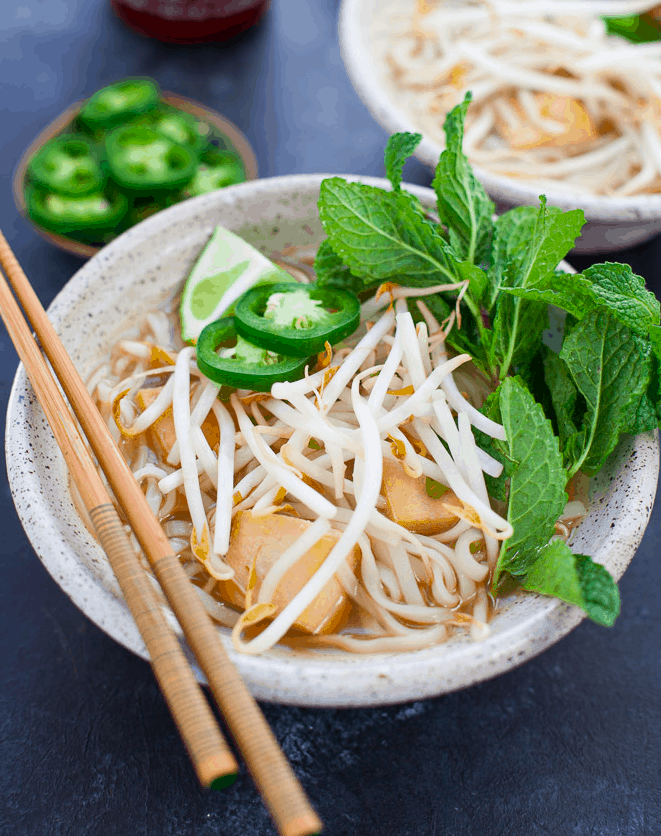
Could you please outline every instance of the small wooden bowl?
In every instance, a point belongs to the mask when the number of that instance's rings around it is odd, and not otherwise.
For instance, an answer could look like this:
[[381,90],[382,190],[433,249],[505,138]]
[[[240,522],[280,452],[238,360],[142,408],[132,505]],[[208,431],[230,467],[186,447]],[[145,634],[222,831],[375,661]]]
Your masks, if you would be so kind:
[[[67,129],[77,116],[85,100],[81,100],[69,107],[42,131],[27,148],[19,161],[13,180],[13,192],[16,205],[22,215],[32,226],[40,236],[61,249],[84,258],[90,258],[99,251],[101,247],[83,243],[50,231],[39,225],[28,215],[25,191],[28,164],[34,155],[49,141]],[[212,128],[226,137],[241,159],[246,173],[246,180],[253,180],[257,178],[257,163],[253,150],[245,137],[236,126],[214,111],[195,101],[172,93],[161,92],[161,101],[210,124]]]

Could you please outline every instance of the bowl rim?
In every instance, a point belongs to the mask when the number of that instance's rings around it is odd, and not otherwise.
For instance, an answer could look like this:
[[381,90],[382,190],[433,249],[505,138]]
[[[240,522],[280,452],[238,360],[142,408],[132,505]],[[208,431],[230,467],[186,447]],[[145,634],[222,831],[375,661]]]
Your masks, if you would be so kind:
[[[17,163],[12,183],[12,188],[15,205],[22,216],[32,227],[39,236],[65,251],[87,259],[99,252],[103,248],[77,241],[62,234],[52,232],[39,224],[28,215],[25,189],[28,167],[31,159],[46,143],[68,128],[74,120],[88,98],[73,103],[43,129],[27,147]],[[190,98],[166,91],[160,91],[159,100],[210,123],[228,138],[243,162],[247,180],[257,179],[258,171],[256,156],[248,140],[236,125],[211,108]]]
[[[661,218],[661,194],[616,197],[573,195],[561,190],[556,191],[551,188],[536,189],[531,181],[503,176],[477,165],[472,165],[475,175],[494,199],[510,204],[537,205],[540,191],[545,193],[549,204],[566,209],[583,209],[587,221],[611,225],[620,221],[649,221]],[[389,133],[404,131],[422,132],[413,119],[391,99],[376,70],[377,64],[370,51],[370,40],[360,28],[361,12],[368,6],[375,7],[375,0],[341,0],[338,25],[341,56],[354,89],[375,120]],[[444,145],[424,135],[413,155],[433,170],[436,166]]]
[[[520,622],[482,642],[447,644],[421,651],[363,657],[330,658],[324,652],[285,658],[277,654],[256,657],[235,653],[228,635],[221,637],[254,696],[265,701],[320,707],[376,706],[433,697],[481,682],[511,669],[536,656],[575,627],[586,617],[581,610],[558,600],[539,597],[524,627]],[[12,384],[7,413],[6,446],[10,490],[23,526],[41,562],[73,602],[99,627],[130,650],[146,659],[144,648],[126,606],[79,561],[70,549],[66,555],[54,542],[47,513],[37,516],[19,501],[28,491],[32,506],[43,500],[35,490],[37,468],[21,472],[20,463],[30,438],[30,429],[22,419],[34,398],[21,365]],[[242,197],[264,203],[264,199],[316,192],[326,175],[301,174],[247,182],[182,202],[139,223],[103,249],[101,253],[82,266],[56,297],[47,311],[57,330],[71,304],[85,294],[88,283],[110,274],[114,259],[126,252],[138,251],[146,240],[187,221],[206,224],[205,215],[227,207],[235,214]],[[648,501],[637,503],[634,514],[617,516],[600,549],[599,556],[618,554],[624,544],[627,557],[614,574],[618,579],[636,552],[650,517],[659,471],[659,440],[657,431],[631,439],[632,453],[645,461],[634,474],[637,493]],[[346,179],[382,188],[388,183],[382,178],[351,176]],[[421,199],[435,200],[433,189],[403,184]],[[290,683],[288,687],[278,684],[278,676]]]

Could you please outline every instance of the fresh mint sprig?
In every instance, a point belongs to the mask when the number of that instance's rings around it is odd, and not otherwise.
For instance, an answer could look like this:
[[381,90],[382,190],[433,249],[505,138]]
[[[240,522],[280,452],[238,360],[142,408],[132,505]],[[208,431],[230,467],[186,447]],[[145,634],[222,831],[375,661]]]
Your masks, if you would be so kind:
[[[465,119],[471,94],[445,117],[446,144],[433,179],[439,223],[435,223],[417,199],[402,187],[403,167],[420,142],[420,134],[399,133],[390,138],[385,155],[386,174],[392,185],[388,191],[334,177],[322,183],[318,212],[327,236],[314,263],[319,281],[363,293],[388,280],[411,288],[469,281],[461,306],[462,326],[453,328],[445,343],[456,351],[467,351],[498,387],[485,404],[484,411],[504,424],[508,441],[500,442],[475,433],[480,445],[504,464],[503,475],[488,485],[493,496],[506,501],[514,535],[503,544],[492,582],[496,589],[507,574],[529,589],[577,604],[596,622],[611,625],[620,609],[616,585],[606,570],[552,538],[565,503],[567,481],[579,471],[596,474],[615,447],[621,434],[646,431],[658,426],[661,418],[661,331],[659,303],[628,265],[605,263],[570,276],[557,269],[559,263],[574,246],[585,220],[582,210],[563,211],[547,205],[542,195],[539,207],[516,207],[492,221],[493,206],[462,150]],[[567,314],[564,330],[552,350],[543,341],[551,304]],[[457,293],[444,292],[424,299],[439,321],[446,319],[457,303]],[[414,316],[420,316],[412,300],[409,307]]]
[[600,624],[611,626],[619,613],[620,603],[616,584],[608,572],[588,556],[574,554],[565,542],[554,540],[555,524],[567,500],[565,489],[566,478],[558,443],[550,423],[525,386],[516,378],[508,378],[499,388],[496,396],[500,417],[506,430],[507,442],[496,442],[511,464],[508,518],[514,528],[514,536],[503,544],[493,578],[494,589],[505,573],[517,579],[525,589],[556,597],[582,607],[591,619]]
[[[450,243],[457,257],[474,264],[481,264],[488,256],[493,228],[494,204],[488,197],[482,185],[475,177],[462,148],[464,120],[471,99],[469,94],[462,104],[448,113],[444,126],[447,150],[441,154],[432,185],[436,193],[438,212],[441,221],[447,228]],[[474,294],[477,302],[481,299]]]

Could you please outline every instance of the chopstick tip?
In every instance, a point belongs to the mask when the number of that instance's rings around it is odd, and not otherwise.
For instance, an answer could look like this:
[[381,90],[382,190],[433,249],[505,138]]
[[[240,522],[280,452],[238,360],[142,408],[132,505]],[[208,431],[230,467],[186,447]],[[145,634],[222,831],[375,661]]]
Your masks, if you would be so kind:
[[220,791],[227,788],[236,782],[238,771],[238,765],[230,751],[212,756],[199,765],[198,772],[202,784],[212,790],[216,791]]
[[323,824],[313,811],[293,818],[281,825],[279,829],[282,836],[321,836]]

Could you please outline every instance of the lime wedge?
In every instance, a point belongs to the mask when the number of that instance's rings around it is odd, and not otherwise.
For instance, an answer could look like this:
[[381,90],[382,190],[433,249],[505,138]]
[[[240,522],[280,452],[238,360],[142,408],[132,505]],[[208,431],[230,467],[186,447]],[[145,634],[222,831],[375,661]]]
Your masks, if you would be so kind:
[[251,287],[260,284],[296,281],[289,273],[275,265],[261,253],[241,238],[223,227],[218,226],[195,264],[186,282],[180,301],[180,317],[183,340],[194,344],[206,325],[217,320],[230,309],[234,302]]

